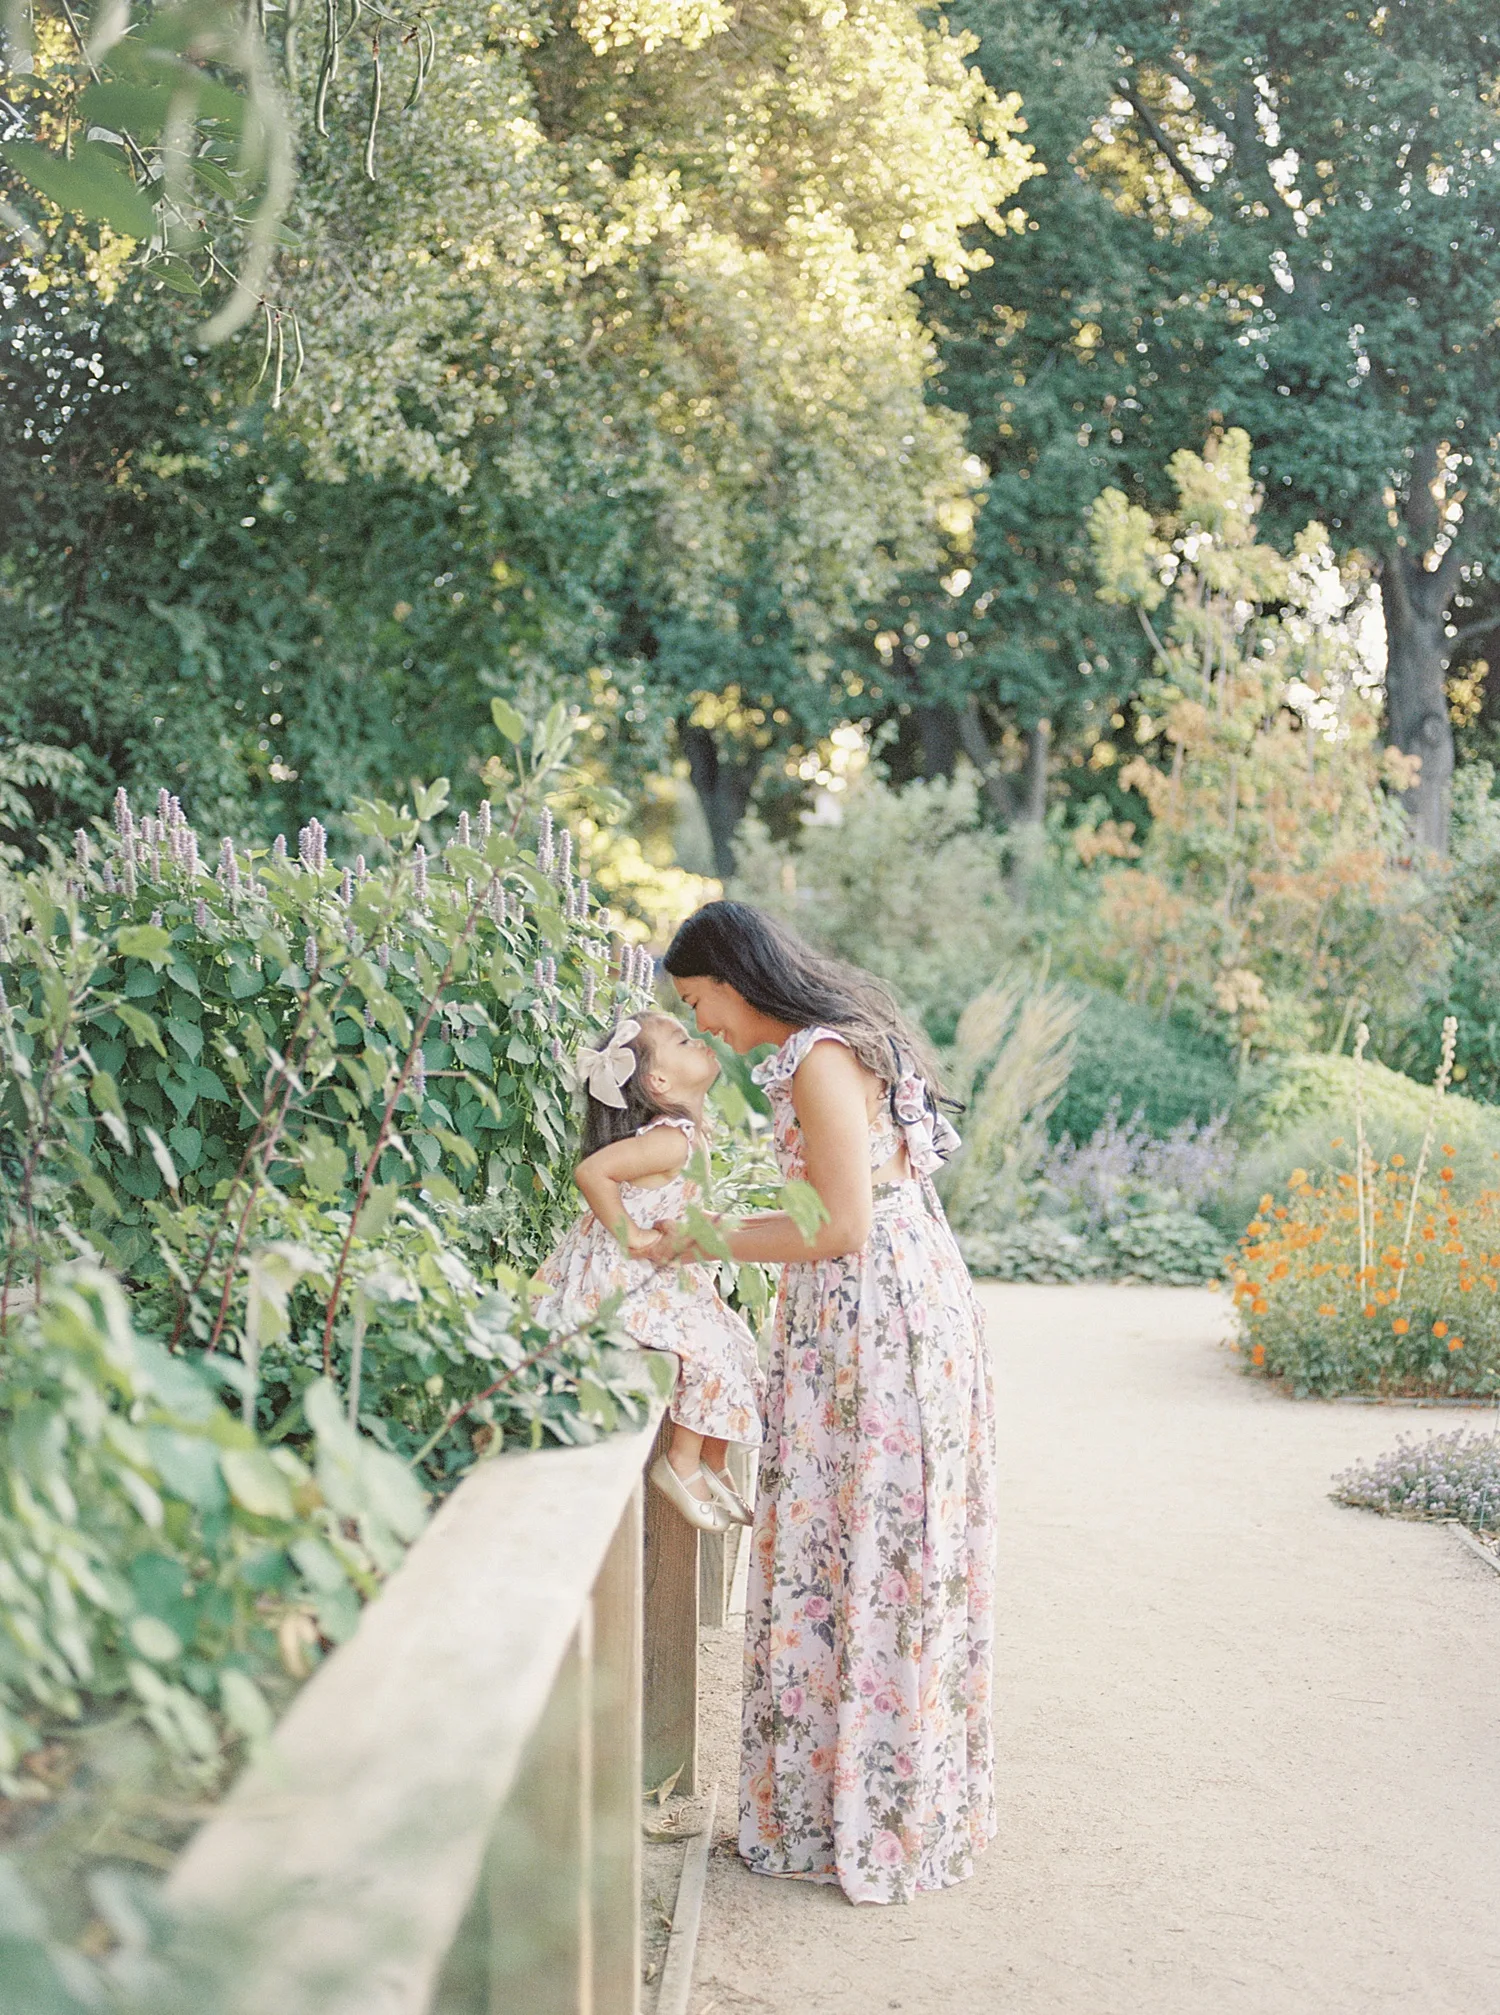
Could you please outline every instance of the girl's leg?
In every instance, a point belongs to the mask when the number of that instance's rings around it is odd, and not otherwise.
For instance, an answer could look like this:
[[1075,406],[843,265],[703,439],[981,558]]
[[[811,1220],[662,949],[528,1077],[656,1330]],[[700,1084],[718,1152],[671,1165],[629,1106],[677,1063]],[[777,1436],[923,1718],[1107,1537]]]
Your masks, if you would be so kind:
[[702,1465],[717,1474],[724,1472],[727,1464],[728,1443],[725,1439],[704,1437],[701,1443],[701,1457]]
[[709,1449],[716,1448],[723,1449],[723,1443],[705,1443],[704,1438],[674,1421],[667,1456],[669,1464],[693,1496],[706,1501],[711,1496],[708,1488],[698,1473]]

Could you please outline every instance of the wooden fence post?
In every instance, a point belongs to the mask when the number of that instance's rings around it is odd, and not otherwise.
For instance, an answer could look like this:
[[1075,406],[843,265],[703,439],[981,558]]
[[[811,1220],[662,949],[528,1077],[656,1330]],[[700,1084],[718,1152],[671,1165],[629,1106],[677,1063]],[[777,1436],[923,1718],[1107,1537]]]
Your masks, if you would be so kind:
[[640,1909],[641,1865],[640,1791],[642,1770],[643,1486],[639,1482],[625,1510],[594,1589],[593,1786],[593,2015],[637,2015],[642,1965]]
[[[698,1533],[657,1491],[646,1489],[645,1532],[643,1702],[643,1768],[645,1789],[651,1790],[677,1774],[675,1790],[690,1793],[697,1790],[698,1598],[699,1594]],[[670,1418],[664,1418],[654,1454],[665,1448]]]

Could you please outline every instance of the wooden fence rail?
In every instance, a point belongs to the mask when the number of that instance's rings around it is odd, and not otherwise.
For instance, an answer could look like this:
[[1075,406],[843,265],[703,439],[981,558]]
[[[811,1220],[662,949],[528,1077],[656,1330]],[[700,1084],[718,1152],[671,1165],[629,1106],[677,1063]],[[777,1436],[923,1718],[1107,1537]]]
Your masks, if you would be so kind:
[[509,1455],[480,1467],[453,1495],[345,1644],[301,1691],[264,1752],[190,1846],[168,1882],[172,1901],[231,1951],[234,2015],[637,2015],[640,1977],[640,1793],[679,1772],[678,1789],[696,1786],[698,1539],[642,1482],[660,1423],[649,1428],[581,1450]]

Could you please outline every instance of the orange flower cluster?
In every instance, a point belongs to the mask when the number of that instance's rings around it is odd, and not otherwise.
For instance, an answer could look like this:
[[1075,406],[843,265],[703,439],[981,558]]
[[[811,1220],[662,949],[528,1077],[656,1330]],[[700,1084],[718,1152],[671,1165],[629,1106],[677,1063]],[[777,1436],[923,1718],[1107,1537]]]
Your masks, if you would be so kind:
[[1247,1334],[1249,1364],[1304,1391],[1368,1390],[1395,1393],[1486,1393],[1500,1389],[1500,1188],[1465,1197],[1456,1181],[1452,1148],[1445,1145],[1412,1210],[1412,1173],[1399,1153],[1369,1171],[1363,1203],[1365,1262],[1361,1265],[1361,1210],[1356,1177],[1344,1171],[1316,1183],[1305,1169],[1292,1170],[1283,1202],[1267,1194],[1240,1240],[1230,1268],[1234,1299]]

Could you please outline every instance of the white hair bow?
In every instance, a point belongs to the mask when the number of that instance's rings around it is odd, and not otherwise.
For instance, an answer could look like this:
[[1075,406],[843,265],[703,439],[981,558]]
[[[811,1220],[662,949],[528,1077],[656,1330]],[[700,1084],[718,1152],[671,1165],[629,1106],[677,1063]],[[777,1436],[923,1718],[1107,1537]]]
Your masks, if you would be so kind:
[[638,1059],[627,1045],[639,1034],[641,1025],[637,1019],[628,1019],[617,1026],[601,1049],[581,1048],[576,1054],[573,1065],[576,1082],[586,1087],[590,1095],[601,1103],[622,1111],[626,1105],[623,1089],[633,1075]]

